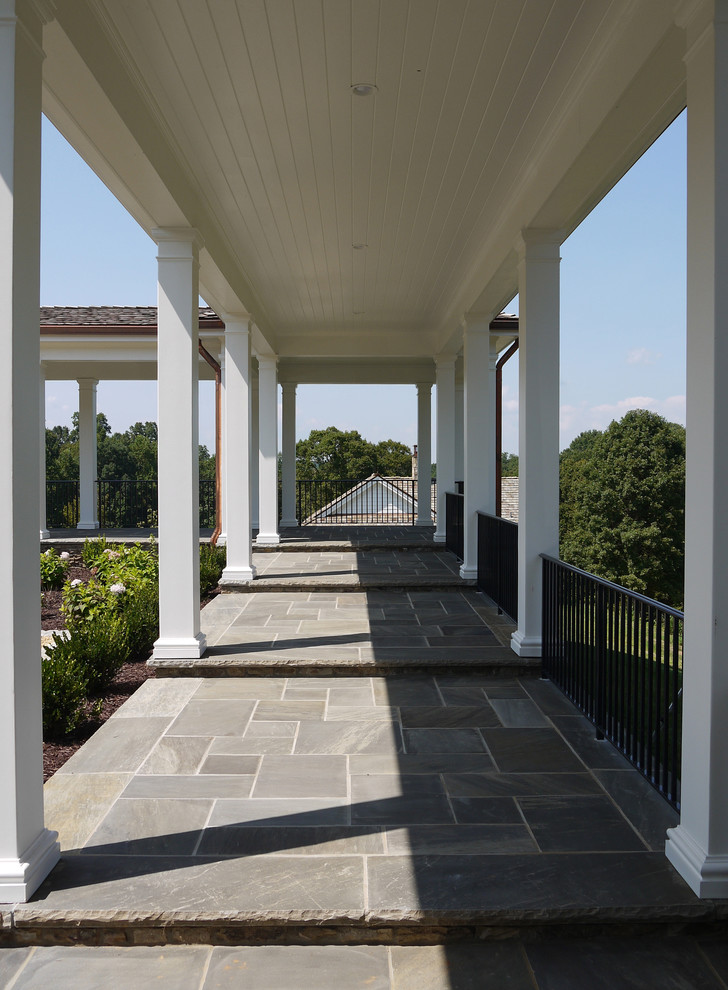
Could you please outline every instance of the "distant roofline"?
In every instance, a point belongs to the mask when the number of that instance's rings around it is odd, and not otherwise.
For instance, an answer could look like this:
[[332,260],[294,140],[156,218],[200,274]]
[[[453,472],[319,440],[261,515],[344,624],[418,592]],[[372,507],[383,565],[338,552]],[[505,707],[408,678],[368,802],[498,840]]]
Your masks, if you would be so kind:
[[[73,307],[48,306],[40,308],[40,335],[88,335],[109,336],[127,334],[137,336],[157,336],[157,307],[129,307],[119,306]],[[210,307],[199,307],[199,326],[201,330],[225,330],[225,324]]]

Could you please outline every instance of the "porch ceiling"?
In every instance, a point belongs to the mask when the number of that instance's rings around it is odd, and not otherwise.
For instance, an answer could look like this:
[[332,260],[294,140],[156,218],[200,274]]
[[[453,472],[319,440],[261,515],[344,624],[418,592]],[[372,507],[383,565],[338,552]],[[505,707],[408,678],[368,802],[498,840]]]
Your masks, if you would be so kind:
[[[684,105],[682,43],[671,3],[660,0],[436,0],[172,0],[155,4],[117,0],[58,0],[56,19],[45,28],[44,110],[144,227],[191,224],[205,238],[201,275],[204,296],[218,310],[251,312],[271,347],[283,357],[351,356],[426,357],[455,345],[462,314],[474,310],[491,315],[516,292],[513,246],[520,228],[533,225],[572,230]],[[352,96],[353,83],[375,83],[372,97]]]

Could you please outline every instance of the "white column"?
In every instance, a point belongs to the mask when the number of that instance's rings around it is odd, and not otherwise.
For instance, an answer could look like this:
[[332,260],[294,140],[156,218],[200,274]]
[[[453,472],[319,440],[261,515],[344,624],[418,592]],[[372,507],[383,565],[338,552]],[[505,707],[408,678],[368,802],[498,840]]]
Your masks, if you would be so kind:
[[259,530],[260,478],[259,463],[260,459],[259,404],[260,393],[259,388],[259,376],[255,373],[252,378],[251,401],[251,438],[250,461],[252,530]]
[[420,383],[416,386],[417,392],[418,479],[417,486],[418,511],[415,525],[422,526],[432,526],[431,503],[431,385]]
[[542,573],[541,553],[558,556],[559,483],[559,344],[560,293],[559,272],[561,231],[528,230],[523,232],[519,241],[519,447],[518,628],[511,638],[512,649],[521,657],[541,657]]
[[46,483],[46,436],[45,399],[46,369],[44,363],[40,361],[39,384],[39,439],[40,446],[39,455],[40,481],[39,485],[40,507],[39,515],[40,527],[40,540],[46,539],[50,536],[47,526]]
[[200,630],[199,573],[198,339],[199,335],[198,270],[199,234],[190,228],[165,228],[152,231],[158,246],[158,459],[160,635],[154,646],[154,659],[197,659],[205,652],[206,640]]
[[278,498],[277,459],[278,449],[277,426],[277,358],[273,356],[259,356],[259,443],[260,447],[259,468],[259,531],[256,541],[258,545],[278,545],[280,541],[277,524],[278,520]]
[[90,530],[99,529],[97,509],[97,432],[96,426],[97,408],[97,389],[98,381],[94,379],[78,379],[79,403],[79,514],[78,529]]
[[226,546],[227,540],[228,499],[227,488],[227,446],[226,389],[226,363],[225,348],[223,347],[220,356],[220,373],[221,405],[220,426],[221,430],[220,445],[220,465],[222,498],[221,529],[217,541],[217,546]]
[[281,528],[298,526],[296,514],[296,383],[282,383],[282,510],[280,524]]
[[251,554],[250,423],[250,325],[247,317],[225,315],[225,407],[224,420],[226,427],[225,459],[226,463],[224,503],[229,506],[227,521],[227,560],[220,584],[232,584],[249,583],[255,576]]
[[455,384],[455,429],[454,452],[454,465],[455,483],[464,481],[464,384]]
[[0,391],[3,407],[3,428],[0,432],[0,505],[5,537],[0,566],[3,594],[0,598],[0,626],[4,632],[0,667],[0,903],[27,901],[58,860],[57,834],[43,828],[42,699],[39,648],[39,575],[37,549],[39,506],[39,453],[32,448],[39,440],[39,297],[42,26],[30,4],[0,0],[0,265],[0,336],[4,358],[0,365]]
[[434,542],[444,543],[446,538],[446,521],[445,514],[446,492],[455,492],[455,359],[451,357],[438,357],[436,361],[436,425],[437,447],[437,515]]
[[491,368],[489,317],[469,320],[464,328],[464,537],[464,558],[459,572],[464,579],[474,581],[477,577],[477,511],[494,512],[494,409],[495,391],[494,372]]
[[728,720],[726,714],[728,679],[728,529],[725,524],[725,496],[728,479],[728,391],[724,385],[728,366],[728,284],[724,275],[728,269],[728,187],[725,178],[728,167],[728,3],[722,0],[705,6],[710,15],[707,23],[688,25],[687,81],[688,109],[687,201],[687,456],[685,540],[685,597],[681,803],[680,826],[668,831],[666,855],[698,896],[713,898],[728,898]]

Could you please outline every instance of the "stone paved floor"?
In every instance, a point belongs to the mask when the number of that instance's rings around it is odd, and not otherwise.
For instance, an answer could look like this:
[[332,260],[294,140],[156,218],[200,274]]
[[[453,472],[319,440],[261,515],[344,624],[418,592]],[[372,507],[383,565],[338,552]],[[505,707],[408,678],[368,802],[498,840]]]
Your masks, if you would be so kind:
[[298,552],[284,551],[253,554],[253,563],[257,572],[254,586],[266,586],[273,583],[283,586],[292,585],[303,589],[308,585],[324,585],[390,584],[394,582],[416,582],[420,587],[427,583],[464,585],[459,575],[459,565],[455,557],[447,550],[406,550],[382,548],[374,551],[332,551]]
[[505,679],[453,676],[393,678],[177,678],[149,680],[46,785],[47,824],[60,832],[64,858],[31,904],[16,908],[15,924],[41,925],[62,916],[76,924],[118,924],[125,914],[143,924],[162,917],[168,924],[246,923],[252,919],[291,924],[368,925],[510,924],[516,917],[526,921],[704,916],[708,909],[692,895],[662,854],[666,827],[675,823],[674,814],[606,742],[595,742],[591,728],[550,683],[535,678]]
[[[524,666],[507,645],[512,627],[475,588],[440,590],[309,591],[247,592],[220,595],[203,609],[202,624],[209,648],[202,662],[205,666],[271,665],[299,667],[303,662],[318,667],[351,666],[364,669],[389,664],[420,667],[427,664]],[[155,661],[156,666],[184,668],[184,662]]]
[[171,990],[302,990],[314,986],[321,990],[519,990],[725,990],[728,985],[728,947],[719,941],[681,937],[664,939],[646,937],[578,940],[509,941],[445,946],[186,946],[107,948],[68,947],[0,949],[0,985],[6,990],[94,990],[113,986],[117,990],[136,990],[153,986]]

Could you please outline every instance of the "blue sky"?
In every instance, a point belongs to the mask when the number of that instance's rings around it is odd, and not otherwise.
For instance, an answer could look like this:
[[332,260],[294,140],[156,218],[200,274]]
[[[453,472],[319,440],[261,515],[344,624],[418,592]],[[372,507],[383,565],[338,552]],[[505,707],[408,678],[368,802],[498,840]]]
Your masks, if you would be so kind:
[[[685,422],[685,200],[686,114],[682,114],[562,246],[561,276],[561,448],[586,428],[603,428],[631,408],[648,408],[678,422]],[[41,305],[152,305],[156,303],[156,247],[61,136],[45,119],[43,131]],[[390,437],[412,445],[416,440],[416,399],[414,386],[299,386],[296,430],[299,436],[330,425],[356,430],[373,442]],[[98,391],[98,407],[117,431],[138,420],[156,419],[156,391],[154,383],[101,382]],[[75,383],[50,381],[46,393],[46,424],[69,423],[78,404]],[[517,451],[517,358],[511,359],[504,372],[504,449]],[[200,441],[212,449],[214,432],[212,384],[201,385]],[[508,309],[516,312],[517,300]]]

